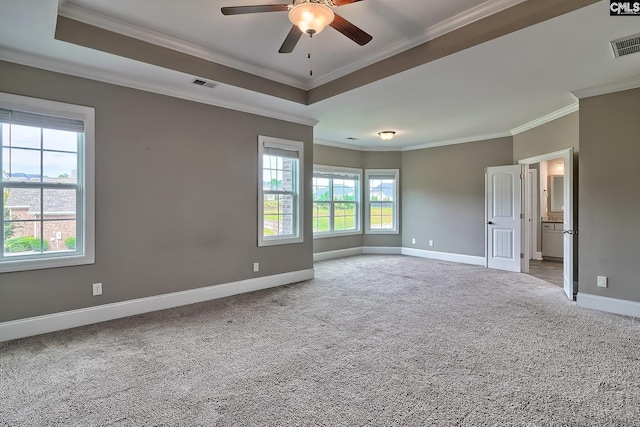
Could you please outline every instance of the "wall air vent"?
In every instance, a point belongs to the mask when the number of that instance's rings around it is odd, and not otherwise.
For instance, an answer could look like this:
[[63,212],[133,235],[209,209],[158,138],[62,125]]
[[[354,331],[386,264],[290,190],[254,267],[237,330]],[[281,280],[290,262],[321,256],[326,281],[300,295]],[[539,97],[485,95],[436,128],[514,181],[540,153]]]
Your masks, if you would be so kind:
[[218,84],[212,81],[198,78],[194,78],[192,81],[193,84],[209,88],[214,88],[219,85]]
[[640,33],[611,41],[611,44],[616,58],[634,53],[640,52]]

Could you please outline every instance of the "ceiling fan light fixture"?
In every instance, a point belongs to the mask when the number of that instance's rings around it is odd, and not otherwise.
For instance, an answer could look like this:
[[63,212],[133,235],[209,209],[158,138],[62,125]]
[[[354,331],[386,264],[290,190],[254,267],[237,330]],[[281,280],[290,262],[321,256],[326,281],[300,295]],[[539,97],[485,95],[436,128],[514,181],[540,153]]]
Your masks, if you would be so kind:
[[295,25],[304,33],[312,35],[320,33],[323,29],[333,21],[335,16],[331,8],[323,4],[313,3],[308,2],[299,4],[290,9],[289,14],[289,20]]
[[394,131],[382,131],[378,133],[378,134],[382,140],[386,141],[390,140],[395,136],[396,132]]

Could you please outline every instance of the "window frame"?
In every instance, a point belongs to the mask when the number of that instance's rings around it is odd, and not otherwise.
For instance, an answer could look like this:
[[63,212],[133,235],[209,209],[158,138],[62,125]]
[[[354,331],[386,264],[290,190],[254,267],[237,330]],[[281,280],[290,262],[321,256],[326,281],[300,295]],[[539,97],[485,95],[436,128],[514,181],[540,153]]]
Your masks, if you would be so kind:
[[[365,234],[392,234],[396,235],[399,234],[399,203],[400,199],[399,190],[399,169],[365,169],[365,193],[364,197],[365,213]],[[370,218],[371,203],[377,203],[370,200],[370,175],[385,175],[394,179],[394,200],[386,203],[393,203],[393,229],[371,229]]]
[[[316,172],[323,174],[336,174],[336,178],[339,179],[339,173],[357,175],[358,178],[356,191],[357,196],[354,202],[356,211],[355,218],[357,226],[356,230],[337,231],[333,230],[334,224],[334,212],[333,207],[334,203],[345,203],[342,201],[335,202],[333,199],[333,177],[330,186],[331,200],[320,202],[330,204],[330,226],[332,230],[327,232],[313,232],[313,238],[317,239],[357,235],[362,235],[362,186],[363,173],[362,169],[324,165],[318,165],[314,164],[313,175],[312,179],[316,177]],[[312,206],[318,203],[312,199]]]
[[[22,256],[18,258],[4,256],[4,243],[0,255],[0,273],[24,271],[91,264],[95,263],[95,108],[53,101],[34,98],[0,92],[0,108],[16,111],[80,120],[84,122],[84,141],[78,147],[78,162],[77,183],[73,187],[78,189],[76,199],[76,251]],[[23,185],[19,182],[4,183],[0,176],[0,193],[4,193],[4,187],[22,187],[46,189],[51,188],[70,189],[66,187],[42,182],[36,185]],[[4,200],[0,198],[0,210],[4,213]]]
[[[263,247],[288,244],[300,243],[304,242],[304,187],[303,183],[304,171],[304,143],[300,141],[289,140],[267,136],[259,135],[258,140],[258,229],[258,247]],[[294,198],[294,221],[295,235],[291,237],[287,236],[283,237],[266,237],[264,234],[264,198],[265,192],[263,186],[263,180],[264,166],[263,164],[265,148],[273,148],[298,152],[298,164],[295,176],[295,181],[294,185],[297,191],[293,192]],[[268,193],[279,194],[292,193],[290,192],[274,192],[267,192]]]

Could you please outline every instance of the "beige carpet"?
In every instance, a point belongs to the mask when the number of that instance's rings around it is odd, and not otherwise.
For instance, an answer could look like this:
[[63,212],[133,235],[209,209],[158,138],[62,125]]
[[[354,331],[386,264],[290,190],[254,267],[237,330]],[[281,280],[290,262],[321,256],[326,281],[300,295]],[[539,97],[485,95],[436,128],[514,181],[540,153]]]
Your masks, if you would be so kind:
[[364,256],[316,263],[316,280],[259,292],[0,344],[0,426],[218,426],[395,425],[640,426],[640,320],[576,308],[558,287],[526,275],[488,270],[478,267],[399,256]]

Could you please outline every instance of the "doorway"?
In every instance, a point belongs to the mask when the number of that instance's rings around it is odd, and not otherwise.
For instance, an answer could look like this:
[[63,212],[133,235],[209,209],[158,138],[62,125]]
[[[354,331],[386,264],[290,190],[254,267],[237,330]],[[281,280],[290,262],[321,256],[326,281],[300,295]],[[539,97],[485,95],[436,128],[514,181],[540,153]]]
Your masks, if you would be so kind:
[[[542,223],[541,235],[543,259],[545,258],[545,235],[549,245],[558,243],[561,248],[559,254],[551,245],[548,251],[550,260],[561,258],[563,263],[563,287],[568,298],[574,300],[577,293],[577,285],[574,279],[574,230],[573,158],[573,149],[571,148],[521,160],[519,162],[528,171],[530,165],[541,163],[540,174],[546,169],[544,176],[548,177],[545,181],[547,188],[540,188],[542,196],[540,206],[543,213],[542,203],[545,203],[546,213],[543,217],[548,221]],[[525,247],[523,269],[523,273],[530,273],[529,261],[532,257],[531,248]],[[524,233],[525,241],[531,241],[530,228],[524,226]],[[525,187],[528,186],[528,172],[525,176]],[[546,168],[542,168],[542,162],[546,163]]]
[[[535,174],[530,174],[530,165],[561,158],[564,172],[563,179],[549,183],[545,189],[539,188],[540,193],[546,190],[546,197],[539,200],[552,200],[555,206],[562,206],[562,217],[547,215],[548,223],[541,223],[541,229],[550,233],[547,242],[556,241],[560,252],[555,255],[563,261],[562,272],[562,280],[563,288],[568,298],[573,300],[577,292],[577,285],[574,280],[574,232],[573,156],[572,148],[520,160],[517,165],[509,167],[495,167],[487,168],[486,221],[486,238],[487,244],[486,257],[487,267],[530,273],[530,259],[538,257],[533,247],[535,228],[529,224],[534,220],[533,215],[538,215],[532,210],[534,186],[530,181]],[[496,261],[504,261],[497,258],[502,254],[494,248],[502,249],[502,253],[510,255],[508,268],[501,267]],[[496,218],[500,220],[511,219],[503,225],[495,220],[496,208],[509,214]],[[519,175],[519,186],[516,180],[519,168]],[[544,235],[540,241],[544,245]],[[543,175],[548,177],[548,170]],[[510,178],[513,185],[508,185]]]

